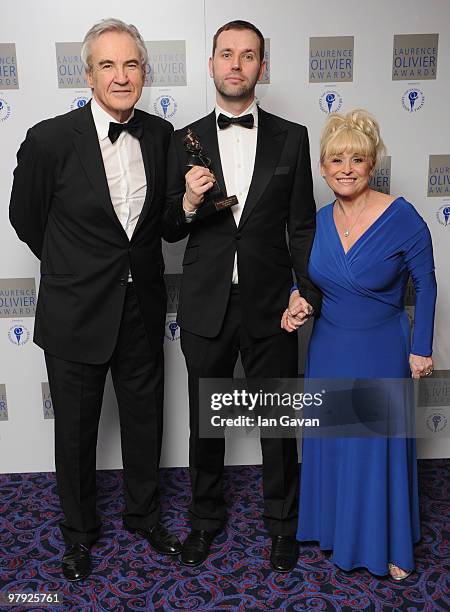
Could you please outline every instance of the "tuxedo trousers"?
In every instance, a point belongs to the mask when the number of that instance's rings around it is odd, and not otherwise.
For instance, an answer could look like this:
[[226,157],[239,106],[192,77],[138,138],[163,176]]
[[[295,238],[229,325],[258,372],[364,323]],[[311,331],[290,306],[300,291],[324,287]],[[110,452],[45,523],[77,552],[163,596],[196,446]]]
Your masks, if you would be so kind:
[[106,377],[110,368],[119,410],[125,505],[123,516],[124,523],[131,527],[149,527],[159,520],[157,481],[162,435],[164,363],[162,345],[153,346],[146,334],[132,282],[128,283],[120,327],[114,351],[109,361],[102,364],[90,364],[67,361],[46,353],[45,356],[55,419],[55,458],[57,487],[65,519],[60,526],[65,542],[79,542],[91,545],[99,536],[100,524],[96,510],[96,451],[99,421]]
[[[226,507],[222,490],[222,481],[224,466],[225,438],[199,438],[200,409],[199,402],[199,378],[232,378],[239,354],[247,378],[295,378],[298,374],[298,351],[297,334],[284,332],[261,339],[251,338],[242,323],[239,289],[233,285],[223,325],[218,336],[213,338],[199,336],[181,329],[181,347],[187,363],[190,413],[190,435],[189,456],[192,499],[189,512],[192,529],[221,530],[226,520]],[[296,440],[292,438],[261,438],[263,469],[264,524],[271,535],[295,535],[297,526],[298,504],[298,461]],[[254,489],[256,483],[248,483],[249,489]]]

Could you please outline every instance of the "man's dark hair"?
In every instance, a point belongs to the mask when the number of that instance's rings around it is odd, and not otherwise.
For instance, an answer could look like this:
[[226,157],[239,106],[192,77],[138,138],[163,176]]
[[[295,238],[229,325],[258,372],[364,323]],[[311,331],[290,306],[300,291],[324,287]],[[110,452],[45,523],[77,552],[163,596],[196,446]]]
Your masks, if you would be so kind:
[[260,30],[256,26],[249,22],[242,20],[235,20],[225,24],[218,29],[213,38],[212,56],[213,58],[216,48],[217,44],[217,40],[220,34],[225,31],[232,30],[250,30],[254,32],[258,37],[259,41],[260,53],[260,59],[262,63],[264,56],[264,38]]

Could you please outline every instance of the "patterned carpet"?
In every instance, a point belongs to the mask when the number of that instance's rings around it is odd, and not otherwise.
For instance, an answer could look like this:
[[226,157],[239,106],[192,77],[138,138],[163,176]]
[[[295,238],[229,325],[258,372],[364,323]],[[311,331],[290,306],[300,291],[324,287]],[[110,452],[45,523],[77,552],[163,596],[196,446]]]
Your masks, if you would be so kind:
[[[331,564],[327,555],[314,546],[302,546],[297,567],[289,576],[271,572],[268,559],[270,543],[260,519],[261,497],[261,470],[259,466],[226,468],[225,494],[230,506],[228,528],[217,540],[206,563],[198,568],[184,568],[178,561],[151,552],[145,542],[122,529],[120,514],[123,502],[121,471],[98,472],[99,510],[103,524],[102,536],[93,549],[94,573],[83,583],[68,584],[60,577],[60,558],[63,548],[57,524],[61,520],[54,475],[49,473],[0,475],[0,592],[63,592],[64,601],[62,606],[22,605],[0,606],[0,610],[17,610],[130,611],[177,610],[216,611],[299,611],[304,610],[445,611],[450,609],[448,593],[450,500],[449,490],[450,460],[428,460],[420,462],[422,540],[415,550],[417,572],[401,584],[374,577],[364,570],[343,572]],[[164,523],[183,539],[188,531],[185,512],[189,499],[189,484],[187,469],[162,469],[161,476]]]

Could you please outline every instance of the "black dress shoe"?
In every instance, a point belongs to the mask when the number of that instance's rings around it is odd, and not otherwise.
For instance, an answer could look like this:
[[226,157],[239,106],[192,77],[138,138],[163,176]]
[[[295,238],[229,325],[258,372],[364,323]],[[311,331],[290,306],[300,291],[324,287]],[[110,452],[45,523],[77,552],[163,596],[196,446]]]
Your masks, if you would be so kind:
[[91,558],[89,548],[80,543],[75,543],[71,544],[67,544],[65,550],[62,560],[62,568],[64,577],[69,581],[79,581],[89,576],[92,570],[91,563]]
[[292,536],[277,535],[272,537],[272,546],[270,558],[271,566],[274,571],[281,573],[286,573],[291,571],[295,566],[297,562],[299,551],[299,542]]
[[170,555],[176,555],[180,553],[182,549],[181,544],[177,537],[169,532],[161,523],[157,523],[149,528],[136,528],[125,525],[125,529],[130,532],[139,534],[146,539],[149,543],[158,553]]
[[192,529],[183,544],[181,556],[181,560],[182,564],[193,567],[202,564],[208,556],[211,544],[218,531],[211,532],[206,530],[200,530]]

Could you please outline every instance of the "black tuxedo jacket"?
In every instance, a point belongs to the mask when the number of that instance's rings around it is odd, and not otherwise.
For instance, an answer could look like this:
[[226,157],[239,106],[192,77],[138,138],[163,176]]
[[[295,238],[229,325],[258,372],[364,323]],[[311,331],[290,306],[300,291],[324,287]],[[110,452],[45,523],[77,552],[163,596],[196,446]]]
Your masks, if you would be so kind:
[[[234,256],[237,250],[239,282],[243,322],[251,336],[260,338],[279,333],[281,316],[288,303],[293,268],[302,295],[319,311],[321,295],[308,278],[307,267],[315,230],[315,214],[308,138],[306,128],[268,113],[259,108],[257,145],[253,176],[243,212],[237,228],[230,208],[187,224],[182,206],[182,197],[184,193],[187,155],[182,143],[187,128],[174,132],[168,154],[167,203],[163,219],[163,236],[169,243],[189,236],[183,262],[183,276],[177,321],[182,329],[206,337],[215,337],[220,331],[227,307],[231,284]],[[226,193],[218,145],[215,111],[189,126],[198,136],[205,154],[212,159],[212,168],[222,191]]]
[[105,363],[112,356],[120,324],[127,285],[128,271],[131,271],[146,331],[153,346],[159,346],[163,339],[166,304],[166,294],[163,279],[164,266],[161,248],[160,229],[162,206],[165,196],[165,164],[172,126],[163,120],[136,109],[135,114],[143,121],[144,129],[141,145],[147,181],[146,199],[134,234],[129,240],[113,209],[94,121],[89,104],[82,108],[40,123],[30,129],[18,152],[10,206],[10,220],[18,235],[41,261],[41,280],[36,315],[34,341],[49,353],[66,360],[88,363]]

